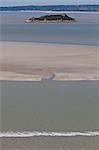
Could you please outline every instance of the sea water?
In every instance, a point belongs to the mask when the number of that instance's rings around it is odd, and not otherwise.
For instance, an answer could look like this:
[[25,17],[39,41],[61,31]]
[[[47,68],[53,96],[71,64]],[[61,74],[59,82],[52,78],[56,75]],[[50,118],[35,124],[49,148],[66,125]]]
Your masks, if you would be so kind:
[[48,136],[74,136],[78,135],[85,136],[94,136],[99,135],[99,92],[98,94],[99,88],[99,81],[50,81],[32,82],[4,81],[0,81],[0,86],[1,94],[0,98],[1,112],[1,124],[0,131],[2,131],[1,136],[15,137],[16,136],[20,137],[27,136],[25,137],[34,136],[41,136],[39,135]]
[[3,41],[11,41],[26,42],[30,42],[49,43],[68,44],[75,44],[94,45],[99,45],[99,13],[67,13],[69,16],[75,18],[77,22],[71,23],[56,23],[42,24],[38,23],[36,24],[30,23],[32,24],[26,24],[25,21],[27,19],[30,17],[37,16],[45,15],[48,13],[32,12],[0,12],[1,21],[0,40]]

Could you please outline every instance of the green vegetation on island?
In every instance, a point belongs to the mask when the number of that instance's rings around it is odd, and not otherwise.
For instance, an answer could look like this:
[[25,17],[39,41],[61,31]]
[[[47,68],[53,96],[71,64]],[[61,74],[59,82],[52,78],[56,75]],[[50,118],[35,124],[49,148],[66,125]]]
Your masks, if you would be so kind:
[[68,16],[68,15],[64,13],[62,14],[55,14],[42,16],[38,17],[34,17],[30,18],[25,21],[26,23],[30,23],[35,22],[33,23],[38,22],[46,22],[44,23],[49,22],[63,22],[74,21],[72,22],[77,21],[75,19]]

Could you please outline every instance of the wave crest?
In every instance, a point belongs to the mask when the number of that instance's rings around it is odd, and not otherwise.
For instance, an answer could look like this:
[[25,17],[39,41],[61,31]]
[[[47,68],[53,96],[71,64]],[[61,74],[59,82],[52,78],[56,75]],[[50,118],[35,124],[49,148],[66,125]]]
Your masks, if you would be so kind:
[[72,136],[70,137],[75,136],[99,136],[99,131],[94,131],[96,132],[91,131],[81,132],[36,132],[38,131],[30,132],[25,131],[23,132],[0,132],[0,138],[5,137],[30,137],[39,136],[37,137],[42,136],[44,136],[49,137],[47,136],[56,137],[54,136],[61,137],[68,137]]

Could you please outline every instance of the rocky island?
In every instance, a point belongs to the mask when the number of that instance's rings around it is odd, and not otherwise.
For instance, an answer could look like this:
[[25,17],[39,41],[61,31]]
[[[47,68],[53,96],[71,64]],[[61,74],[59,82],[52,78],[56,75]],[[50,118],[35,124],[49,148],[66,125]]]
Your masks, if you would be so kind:
[[47,15],[38,17],[34,17],[30,18],[25,21],[27,23],[33,23],[31,22],[35,23],[38,22],[36,23],[40,22],[44,23],[57,22],[75,22],[76,20],[75,19],[70,17],[66,14],[54,14],[50,15]]

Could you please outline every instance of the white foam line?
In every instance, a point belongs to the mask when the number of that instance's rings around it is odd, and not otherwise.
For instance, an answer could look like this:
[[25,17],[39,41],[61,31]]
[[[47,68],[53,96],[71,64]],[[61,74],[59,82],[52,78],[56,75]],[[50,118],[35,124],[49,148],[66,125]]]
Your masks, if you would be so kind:
[[24,131],[25,132],[0,132],[0,138],[5,137],[30,137],[39,136],[37,137],[42,136],[44,136],[49,137],[47,136],[56,137],[54,136],[61,137],[71,137],[74,136],[72,137],[77,136],[99,136],[99,131],[92,132],[94,131],[90,132],[92,131],[80,132],[35,132],[37,131],[32,132],[28,132]]

